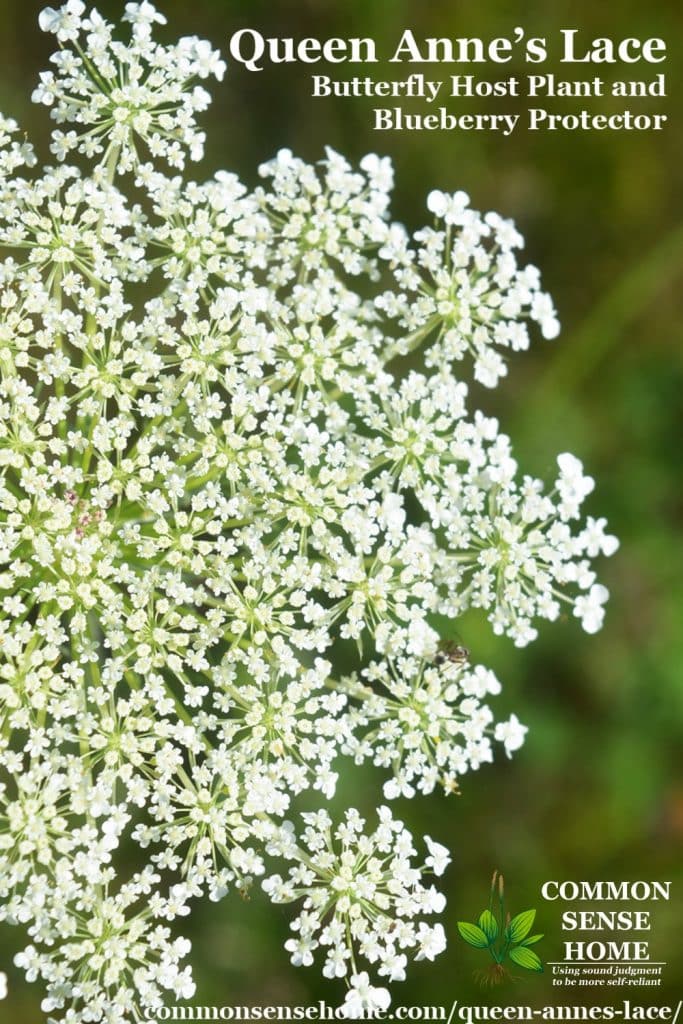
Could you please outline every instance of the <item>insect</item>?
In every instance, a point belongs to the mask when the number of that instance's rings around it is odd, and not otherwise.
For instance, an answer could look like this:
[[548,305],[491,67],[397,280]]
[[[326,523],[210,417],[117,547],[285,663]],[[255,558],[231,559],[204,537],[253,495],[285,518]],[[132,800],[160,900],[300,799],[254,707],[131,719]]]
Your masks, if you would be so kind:
[[469,650],[464,646],[451,639],[441,640],[435,660],[435,665],[442,665],[448,662],[455,664],[462,665],[466,664],[469,660]]

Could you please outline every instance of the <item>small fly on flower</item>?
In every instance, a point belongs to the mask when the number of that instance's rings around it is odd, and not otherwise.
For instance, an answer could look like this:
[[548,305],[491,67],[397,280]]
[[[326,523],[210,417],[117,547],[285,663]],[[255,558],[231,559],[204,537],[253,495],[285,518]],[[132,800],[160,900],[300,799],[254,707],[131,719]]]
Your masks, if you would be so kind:
[[460,665],[464,665],[469,662],[470,654],[469,649],[452,638],[442,640],[435,658],[435,665],[440,666],[449,663]]

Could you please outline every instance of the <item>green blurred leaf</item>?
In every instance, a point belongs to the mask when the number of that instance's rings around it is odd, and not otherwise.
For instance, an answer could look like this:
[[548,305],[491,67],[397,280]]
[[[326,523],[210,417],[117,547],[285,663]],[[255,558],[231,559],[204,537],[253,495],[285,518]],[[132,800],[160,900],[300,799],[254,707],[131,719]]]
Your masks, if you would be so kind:
[[509,952],[510,959],[519,966],[532,971],[543,972],[543,965],[540,959],[535,952],[523,946],[518,946],[512,948]]
[[489,944],[492,944],[498,936],[499,930],[498,922],[489,909],[485,909],[482,913],[479,918],[478,924],[487,937]]
[[505,934],[506,938],[515,943],[521,942],[529,933],[532,927],[536,914],[536,910],[527,910],[513,917],[506,929]]
[[476,948],[486,948],[489,943],[486,935],[482,929],[475,924],[459,921],[457,925],[460,935],[467,943]]
[[538,933],[523,940],[522,945],[526,947],[534,944],[541,940],[544,936],[543,933]]

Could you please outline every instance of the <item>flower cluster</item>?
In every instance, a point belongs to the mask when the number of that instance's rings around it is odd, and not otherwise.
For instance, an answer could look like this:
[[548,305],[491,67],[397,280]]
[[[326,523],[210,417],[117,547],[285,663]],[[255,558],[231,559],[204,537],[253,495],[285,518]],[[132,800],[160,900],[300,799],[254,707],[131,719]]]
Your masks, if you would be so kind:
[[416,788],[423,794],[431,793],[438,784],[448,793],[458,790],[458,776],[493,760],[492,739],[502,742],[508,755],[523,745],[526,730],[514,716],[494,726],[491,709],[480,702],[488,695],[498,694],[502,687],[493,672],[481,666],[471,667],[440,654],[437,663],[406,658],[372,664],[357,677],[343,680],[357,701],[349,712],[350,751],[358,763],[368,758],[376,765],[391,769],[391,778],[383,784],[386,799],[414,796]]
[[[389,217],[392,165],[372,154],[356,169],[331,149],[313,166],[284,149],[260,169],[260,184],[251,190],[226,171],[202,183],[177,174],[203,147],[195,117],[209,101],[200,80],[222,76],[225,65],[206,42],[189,38],[169,47],[153,40],[153,25],[164,20],[146,0],[124,7],[128,38],[78,0],[39,16],[60,47],[33,98],[51,108],[53,164],[36,171],[36,157],[12,121],[0,117],[0,917],[27,930],[30,942],[15,963],[47,986],[45,1011],[71,1023],[131,1021],[193,991],[186,940],[175,930],[194,902],[260,884],[273,901],[300,904],[287,947],[297,965],[321,960],[325,976],[345,979],[347,1013],[388,1005],[386,984],[403,979],[410,959],[433,958],[444,948],[444,928],[431,920],[445,900],[423,877],[444,872],[449,853],[430,838],[420,864],[409,831],[383,806],[373,832],[354,809],[336,826],[326,808],[300,816],[296,798],[310,791],[331,802],[343,763],[369,761],[383,772],[385,800],[456,788],[464,773],[522,744],[526,730],[514,716],[497,724],[487,702],[501,687],[488,669],[449,655],[435,624],[476,608],[519,646],[534,640],[539,622],[568,607],[590,633],[600,627],[607,590],[596,581],[592,560],[617,548],[602,519],[581,519],[581,505],[593,486],[576,457],[562,453],[553,489],[520,472],[497,421],[469,407],[465,368],[490,387],[505,373],[501,353],[527,347],[530,322],[553,338],[558,321],[535,268],[517,265],[521,236],[497,215],[472,212],[464,193],[429,195],[434,224],[411,237]],[[424,372],[402,373],[399,356],[421,348]],[[134,849],[135,874],[121,874],[121,845]],[[349,647],[357,651],[357,669],[348,669]]]
[[132,24],[131,40],[127,46],[113,39],[112,28],[94,9],[84,18],[85,7],[81,0],[71,0],[61,9],[44,8],[39,18],[41,29],[55,34],[60,43],[72,43],[72,47],[61,49],[51,57],[56,70],[42,73],[32,99],[51,107],[55,122],[75,126],[68,131],[54,130],[51,150],[61,161],[74,151],[92,158],[100,158],[105,168],[110,158],[123,170],[131,170],[138,162],[138,145],[142,142],[152,157],[165,159],[171,166],[183,168],[187,151],[192,160],[201,160],[205,136],[196,127],[196,114],[207,108],[211,98],[206,90],[193,82],[213,76],[222,80],[226,65],[207,43],[194,37],[182,38],[175,47],[165,47],[152,40],[152,24],[167,21],[148,1],[127,4],[124,19]]
[[274,903],[301,902],[302,910],[290,926],[297,936],[285,943],[294,965],[313,963],[317,949],[325,950],[323,972],[327,978],[358,976],[356,955],[377,966],[377,974],[391,981],[404,980],[408,950],[417,959],[432,959],[446,947],[443,925],[431,924],[419,918],[442,911],[446,903],[442,894],[422,883],[422,871],[429,870],[441,875],[449,860],[445,848],[425,836],[430,855],[420,869],[410,864],[415,852],[411,835],[401,821],[395,820],[387,807],[379,807],[379,827],[367,834],[364,821],[356,811],[347,811],[344,822],[335,828],[326,810],[302,814],[305,827],[298,840],[289,822],[276,831],[268,843],[268,853],[295,862],[286,879],[273,874],[262,885]]

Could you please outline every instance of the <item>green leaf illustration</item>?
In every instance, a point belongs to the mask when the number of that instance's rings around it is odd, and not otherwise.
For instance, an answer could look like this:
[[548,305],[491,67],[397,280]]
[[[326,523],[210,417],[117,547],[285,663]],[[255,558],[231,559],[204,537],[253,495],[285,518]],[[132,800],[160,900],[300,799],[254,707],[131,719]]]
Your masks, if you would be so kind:
[[508,940],[514,943],[519,943],[528,935],[532,927],[536,914],[536,910],[527,910],[516,915],[510,922],[505,931],[505,935]]
[[519,966],[528,970],[539,972],[543,972],[543,965],[540,959],[535,952],[523,946],[517,946],[510,949],[509,954],[510,959]]
[[544,936],[543,933],[539,933],[524,939],[521,945],[525,946],[529,946],[534,944],[541,940]]
[[481,914],[478,922],[479,926],[486,936],[489,944],[494,942],[498,935],[499,929],[497,921],[490,910],[486,909]]
[[476,925],[471,923],[460,921],[457,926],[461,936],[467,943],[476,948],[484,948],[488,946],[488,940],[486,935],[482,929]]

